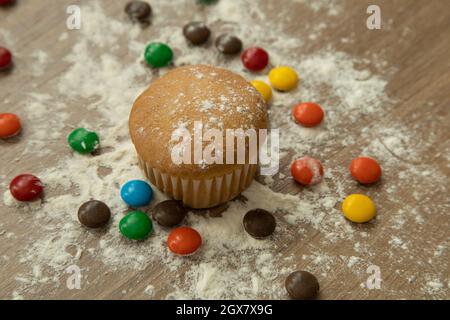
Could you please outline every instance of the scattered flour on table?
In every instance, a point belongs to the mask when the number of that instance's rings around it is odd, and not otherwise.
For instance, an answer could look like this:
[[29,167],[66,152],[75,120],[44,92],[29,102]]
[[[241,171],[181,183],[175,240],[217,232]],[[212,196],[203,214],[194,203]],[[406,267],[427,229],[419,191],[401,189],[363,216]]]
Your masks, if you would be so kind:
[[47,65],[50,61],[49,60],[49,56],[45,51],[41,50],[35,50],[31,55],[32,60],[33,62],[31,68],[34,77],[39,77],[43,75],[47,67]]
[[342,11],[342,7],[339,6],[339,1],[333,0],[318,0],[314,1],[302,0],[291,0],[294,2],[300,3],[306,5],[312,10],[315,12],[317,12],[321,10],[326,10],[327,14],[331,16],[335,16],[339,15]]
[[2,44],[11,50],[13,50],[15,47],[16,42],[12,34],[9,30],[4,29],[0,29],[0,39],[2,42]]
[[154,286],[150,285],[149,285],[145,288],[144,293],[147,295],[151,298],[153,297],[155,293],[155,289]]
[[[190,212],[186,222],[201,232],[204,242],[202,248],[195,256],[183,258],[172,255],[164,245],[168,231],[155,224],[152,236],[146,241],[135,243],[124,239],[118,231],[118,221],[128,209],[118,195],[120,186],[129,179],[142,178],[128,133],[127,119],[132,102],[151,81],[167,70],[152,71],[143,64],[142,51],[148,41],[166,41],[175,51],[175,65],[205,63],[226,67],[248,78],[266,79],[266,75],[251,75],[244,70],[239,59],[225,59],[210,48],[190,47],[182,36],[181,27],[171,2],[153,0],[154,18],[151,28],[142,30],[126,21],[107,16],[99,2],[93,1],[83,6],[83,28],[76,33],[62,32],[58,41],[68,41],[71,36],[77,37],[69,54],[62,60],[69,68],[53,82],[53,92],[46,94],[35,92],[27,93],[23,100],[26,117],[33,121],[18,160],[29,154],[45,159],[51,158],[57,143],[62,143],[72,128],[83,126],[101,133],[101,151],[94,156],[80,156],[69,151],[54,160],[54,166],[36,173],[45,183],[47,192],[44,201],[28,204],[16,203],[7,190],[3,196],[4,205],[26,212],[32,212],[37,223],[30,224],[30,232],[40,235],[20,251],[20,261],[30,267],[30,273],[17,275],[16,280],[20,289],[12,293],[13,298],[23,298],[40,284],[62,285],[61,276],[69,265],[82,264],[84,255],[103,263],[107,269],[119,272],[129,269],[142,270],[156,266],[166,271],[169,290],[166,298],[239,299],[262,297],[269,298],[286,298],[282,280],[292,270],[304,263],[323,279],[344,261],[349,270],[370,257],[370,249],[363,244],[368,231],[359,230],[348,223],[339,211],[339,204],[345,196],[348,186],[342,178],[344,169],[328,168],[321,184],[294,194],[284,194],[273,191],[274,179],[266,176],[264,185],[255,181],[241,199],[230,202],[228,207],[219,217],[203,212]],[[187,1],[179,1],[180,6],[192,11],[193,18],[205,20],[219,31],[233,31],[249,45],[259,44],[271,53],[271,64],[287,62],[301,74],[302,82],[299,88],[288,94],[275,92],[269,111],[272,127],[281,128],[281,154],[288,159],[305,154],[326,158],[338,148],[346,147],[359,139],[345,124],[350,120],[356,122],[381,110],[388,99],[385,93],[386,79],[354,66],[357,59],[327,46],[312,54],[300,54],[303,40],[285,35],[282,24],[273,24],[268,28],[257,21],[266,18],[265,13],[247,2],[221,1],[203,12],[193,10]],[[376,141],[366,147],[363,153],[380,157],[387,168],[401,157],[417,158],[416,150],[410,148],[408,130],[384,128]],[[102,200],[110,206],[113,214],[111,224],[105,232],[91,232],[81,227],[76,216],[77,207],[91,198]],[[276,213],[277,231],[269,240],[255,240],[246,234],[242,226],[242,218],[247,211],[258,206]],[[289,112],[293,102],[315,100],[324,106],[327,118],[319,128],[306,129],[292,123]],[[323,248],[305,248],[306,254],[286,254],[286,241],[302,238],[309,229],[322,235]],[[334,0],[313,1],[296,0],[297,5],[308,6],[314,13],[325,9],[330,16],[338,15],[342,9]],[[356,239],[360,239],[353,245],[358,257],[350,255],[344,259],[326,247]],[[432,294],[443,290],[439,280],[430,279],[426,286]],[[42,50],[31,55],[43,65],[53,60]],[[158,294],[151,283],[142,290],[150,299]],[[394,235],[389,242],[394,248],[407,245],[398,237]],[[417,216],[409,212],[401,224],[417,221]],[[147,210],[166,197],[157,191],[155,199]],[[283,182],[291,179],[288,171],[278,175]],[[38,77],[45,70],[37,67],[31,72]],[[417,174],[410,168],[404,168],[408,175]],[[74,115],[86,114],[79,122]],[[428,178],[434,180],[436,172]],[[47,127],[53,127],[49,135]]]

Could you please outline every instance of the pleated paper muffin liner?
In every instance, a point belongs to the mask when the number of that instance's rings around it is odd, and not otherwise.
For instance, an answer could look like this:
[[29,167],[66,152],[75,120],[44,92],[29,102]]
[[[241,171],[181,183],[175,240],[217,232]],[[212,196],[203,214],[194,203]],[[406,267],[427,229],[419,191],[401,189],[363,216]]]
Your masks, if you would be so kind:
[[245,164],[229,173],[203,179],[183,178],[163,172],[151,166],[138,155],[139,164],[150,182],[160,190],[177,200],[181,200],[186,206],[193,208],[210,208],[226,202],[236,197],[250,185],[255,176],[257,169],[257,164]]

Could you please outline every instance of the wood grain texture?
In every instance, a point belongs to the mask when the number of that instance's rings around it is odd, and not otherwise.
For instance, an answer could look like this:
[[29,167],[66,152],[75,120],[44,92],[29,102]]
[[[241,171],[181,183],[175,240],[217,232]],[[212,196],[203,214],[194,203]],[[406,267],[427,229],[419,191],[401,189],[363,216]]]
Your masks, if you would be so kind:
[[[394,170],[379,184],[370,189],[355,185],[347,192],[366,191],[376,196],[377,206],[382,208],[384,217],[375,225],[354,226],[355,230],[364,230],[370,233],[369,239],[356,236],[355,241],[363,241],[372,251],[371,261],[380,267],[383,273],[383,290],[362,290],[360,284],[366,280],[352,273],[340,256],[353,256],[353,243],[326,247],[328,252],[334,252],[338,261],[333,272],[328,272],[326,277],[318,276],[321,284],[321,299],[425,299],[434,298],[449,299],[449,254],[446,250],[436,263],[431,259],[434,248],[443,243],[448,245],[450,225],[450,169],[449,162],[450,140],[450,2],[445,0],[417,1],[376,1],[382,10],[383,28],[374,32],[365,28],[366,8],[375,1],[342,1],[344,9],[338,16],[329,16],[323,10],[313,15],[301,6],[292,4],[292,15],[297,18],[285,32],[305,39],[302,54],[310,53],[319,50],[317,41],[307,41],[308,30],[302,30],[301,23],[310,24],[315,20],[332,23],[335,27],[325,29],[320,36],[320,42],[362,59],[373,61],[381,57],[388,65],[368,64],[374,73],[381,74],[388,78],[387,94],[392,100],[382,111],[349,125],[351,131],[358,132],[365,128],[374,134],[357,140],[353,145],[344,148],[336,146],[323,161],[330,167],[349,164],[349,157],[357,156],[370,141],[379,138],[377,129],[380,124],[396,126],[400,124],[413,132],[417,143],[422,144],[419,164],[413,159],[401,159],[402,166],[408,167],[424,164],[436,167],[446,176],[448,184],[437,186],[433,193],[423,191],[421,185],[398,180]],[[65,24],[67,4],[80,3],[80,1],[19,1],[17,6],[0,11],[0,29],[11,31],[15,54],[15,68],[9,72],[0,74],[0,112],[19,112],[24,92],[49,92],[55,78],[67,70],[69,64],[62,60],[70,51],[76,39],[72,37],[62,43],[57,41]],[[157,264],[149,266],[143,271],[113,271],[98,261],[82,255],[81,260],[87,271],[83,290],[69,290],[63,285],[56,287],[49,284],[29,284],[27,298],[38,299],[105,299],[145,299],[144,289],[149,282],[155,286],[156,298],[163,298],[171,291],[170,279],[188,268],[184,265],[176,272],[166,272]],[[5,206],[1,200],[0,205],[0,225],[3,232],[0,236],[0,256],[8,256],[8,260],[0,260],[0,299],[10,299],[17,286],[16,275],[29,272],[18,260],[18,252],[23,249],[25,241],[40,236],[25,223],[17,223],[17,215],[25,215],[25,222],[33,216]],[[20,138],[0,142],[0,163],[1,195],[11,178],[21,172],[38,172],[54,164],[57,158],[65,152],[65,137],[61,138],[50,146],[54,154],[53,158],[38,159],[31,153],[24,154],[24,141]],[[423,213],[426,221],[423,225],[404,225],[400,231],[401,238],[408,242],[408,250],[393,250],[396,259],[392,259],[388,243],[391,233],[389,213],[413,207]],[[325,235],[306,225],[306,231],[293,241],[285,243],[281,250],[287,255],[292,254],[299,259],[295,263],[301,267],[307,267],[308,262],[301,259],[302,255],[321,249]],[[40,77],[35,77],[26,72],[36,62],[27,55],[38,48],[51,52],[52,62]],[[442,274],[444,289],[434,294],[423,290],[423,283],[413,281],[416,276],[430,272]],[[290,180],[276,180],[271,189],[285,193],[297,193],[302,191]],[[113,17],[123,17],[124,1],[108,1],[105,11]],[[65,125],[70,129],[82,115],[77,107],[78,101],[68,101],[68,105],[73,107],[72,122]],[[385,192],[390,183],[397,186],[395,197]],[[277,1],[267,3],[267,12],[276,12]],[[132,61],[125,47],[122,51],[124,63]],[[24,137],[32,124],[27,119],[24,124]],[[289,173],[289,162],[283,161],[282,172]],[[347,44],[340,39],[350,37],[354,40]],[[423,194],[419,201],[412,195]],[[8,238],[8,232],[18,235]],[[0,32],[0,42],[5,41]]]

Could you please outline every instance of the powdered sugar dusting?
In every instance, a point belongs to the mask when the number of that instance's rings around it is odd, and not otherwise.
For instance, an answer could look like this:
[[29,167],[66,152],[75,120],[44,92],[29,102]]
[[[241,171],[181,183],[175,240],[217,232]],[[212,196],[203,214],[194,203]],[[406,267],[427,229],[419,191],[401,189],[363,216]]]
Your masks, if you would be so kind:
[[[288,272],[301,268],[314,272],[325,289],[328,283],[344,276],[363,283],[367,277],[366,268],[383,260],[391,269],[381,270],[387,281],[390,271],[409,283],[418,283],[420,288],[415,297],[448,298],[448,237],[441,236],[440,244],[426,252],[413,252],[422,238],[405,234],[401,227],[407,224],[417,226],[418,235],[430,216],[449,209],[447,204],[432,204],[434,191],[444,192],[446,187],[445,175],[437,169],[420,163],[421,158],[435,141],[432,135],[421,140],[413,134],[415,129],[404,123],[386,123],[356,130],[351,126],[363,123],[367,117],[374,117],[392,102],[384,92],[388,83],[385,76],[368,71],[371,64],[329,46],[310,53],[301,49],[306,39],[289,35],[286,26],[289,22],[271,24],[270,5],[264,2],[222,1],[198,11],[190,1],[179,1],[178,8],[196,20],[205,20],[215,33],[232,32],[241,38],[246,45],[260,45],[270,53],[273,66],[287,61],[298,72],[301,80],[300,87],[289,93],[275,92],[269,110],[271,127],[280,129],[283,161],[288,163],[295,158],[308,155],[324,160],[325,173],[322,183],[308,188],[296,188],[292,194],[277,192],[283,186],[294,185],[288,169],[254,184],[239,198],[218,209],[190,212],[186,222],[202,234],[205,243],[195,256],[176,257],[164,245],[169,231],[155,224],[154,233],[147,241],[136,243],[123,239],[118,230],[118,222],[127,209],[118,195],[120,185],[129,179],[142,178],[128,133],[127,119],[132,102],[153,79],[168,70],[153,72],[142,64],[142,51],[149,40],[167,42],[175,51],[175,65],[207,63],[231,69],[249,79],[265,79],[267,70],[257,75],[247,74],[238,58],[225,59],[212,48],[191,47],[182,36],[180,20],[170,1],[152,0],[155,16],[151,27],[145,30],[107,14],[101,2],[91,1],[83,6],[83,28],[77,33],[62,32],[58,39],[65,43],[76,37],[76,42],[62,62],[68,67],[51,85],[51,93],[32,92],[25,94],[20,104],[29,126],[20,142],[20,153],[16,156],[19,168],[25,159],[53,164],[35,173],[45,182],[46,194],[42,201],[25,204],[16,202],[7,190],[3,192],[2,211],[17,215],[18,223],[26,225],[28,234],[12,234],[6,225],[0,224],[0,236],[13,243],[19,237],[25,246],[18,248],[18,257],[3,255],[0,264],[10,267],[10,260],[18,259],[22,267],[15,277],[15,288],[0,295],[15,299],[37,297],[46,286],[59,293],[65,291],[66,267],[77,264],[87,279],[83,284],[83,292],[88,296],[96,292],[92,289],[110,274],[123,278],[132,271],[141,276],[139,294],[147,298],[287,298],[282,283]],[[366,226],[353,226],[340,213],[339,204],[348,193],[361,190],[348,177],[346,164],[333,165],[333,155],[374,135],[378,138],[367,142],[361,150],[351,151],[375,157],[383,164],[383,185],[362,189],[378,203],[385,198],[390,211],[379,206],[377,220]],[[102,200],[110,206],[113,214],[111,223],[105,231],[91,232],[81,227],[76,216],[78,206],[91,198]],[[243,230],[242,217],[253,207],[273,211],[277,220],[276,232],[268,240],[254,240]],[[100,135],[102,145],[95,156],[74,155],[64,144],[66,136],[73,127],[95,128]],[[298,101],[318,101],[325,110],[325,122],[315,129],[302,128],[291,120],[290,109]],[[310,1],[296,0],[293,6],[334,17],[343,11],[342,4],[330,0]],[[400,203],[396,200],[406,184],[422,184],[421,192],[410,195],[411,203]],[[226,112],[227,100],[225,96],[217,101],[204,100],[200,109],[206,113],[215,108]],[[30,56],[41,61],[41,66],[53,61],[52,52],[44,47]],[[402,265],[414,263],[428,271],[415,274],[402,273]],[[329,25],[322,23],[310,26],[313,41]],[[374,240],[372,232],[377,228],[391,232],[392,236]],[[11,172],[1,172],[1,186],[4,191]],[[10,32],[0,31],[9,44],[16,46]],[[147,210],[166,197],[157,191],[155,199]],[[362,286],[356,289],[362,298],[371,293]],[[29,70],[36,77],[45,72],[45,67]],[[393,297],[411,297],[410,293],[400,291]],[[289,8],[287,4],[279,7],[285,17]],[[189,126],[185,120],[176,125],[180,129]],[[210,76],[198,72],[195,76],[199,79]],[[140,134],[157,134],[141,128]],[[128,286],[124,294],[133,292],[134,286]],[[429,261],[440,268],[427,268]],[[387,248],[387,252],[379,252],[378,247]],[[244,106],[234,111],[245,113]],[[220,125],[211,117],[211,125]],[[383,66],[383,60],[372,62]]]

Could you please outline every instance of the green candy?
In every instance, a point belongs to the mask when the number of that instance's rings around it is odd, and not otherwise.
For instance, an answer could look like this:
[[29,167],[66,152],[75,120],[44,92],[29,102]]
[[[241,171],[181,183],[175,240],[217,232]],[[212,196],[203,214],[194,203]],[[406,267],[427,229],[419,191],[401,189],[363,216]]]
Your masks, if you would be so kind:
[[218,2],[218,0],[197,0],[197,2],[199,2],[201,4],[207,5],[212,4]]
[[126,238],[134,240],[142,240],[146,238],[151,232],[153,228],[152,222],[148,216],[148,215],[141,211],[132,211],[122,218],[119,224],[120,231]]
[[68,137],[68,142],[71,148],[75,151],[82,154],[92,153],[99,145],[100,141],[97,133],[89,131],[83,128],[77,128],[70,133]]
[[173,53],[170,47],[163,43],[155,42],[148,45],[145,50],[145,59],[148,64],[153,67],[158,68],[167,66],[171,62],[173,57]]

